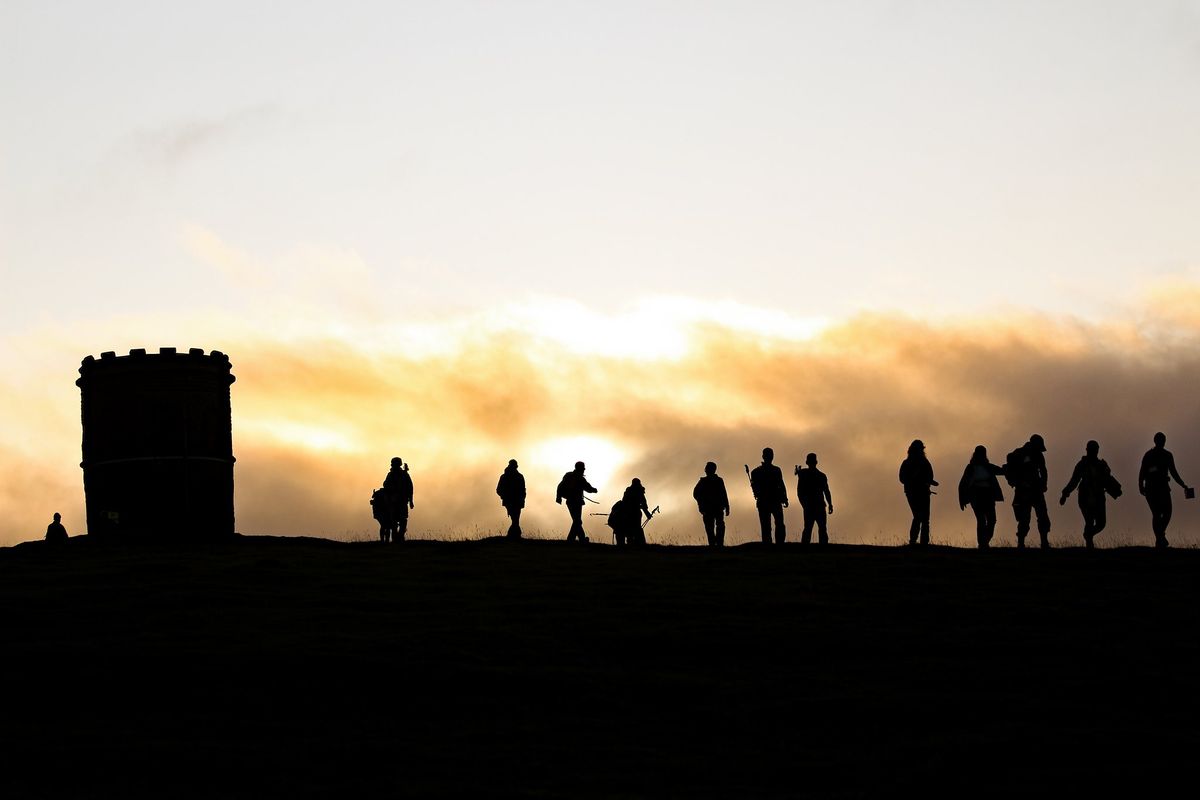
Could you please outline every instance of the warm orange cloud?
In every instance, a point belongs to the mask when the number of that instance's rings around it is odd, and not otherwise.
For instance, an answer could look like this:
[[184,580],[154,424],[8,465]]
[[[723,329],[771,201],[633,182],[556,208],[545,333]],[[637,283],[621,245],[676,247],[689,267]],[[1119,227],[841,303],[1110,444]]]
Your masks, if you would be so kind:
[[[836,511],[830,523],[834,541],[896,543],[906,535],[909,517],[895,473],[911,438],[923,438],[943,488],[934,501],[934,541],[965,545],[973,541],[973,519],[957,508],[953,487],[974,445],[984,443],[997,461],[1035,431],[1046,436],[1054,499],[1088,438],[1096,438],[1128,494],[1111,505],[1106,542],[1149,542],[1147,512],[1136,490],[1136,464],[1156,430],[1166,431],[1185,478],[1200,482],[1200,444],[1191,379],[1200,363],[1200,327],[1175,306],[1152,298],[1141,321],[1099,324],[1034,316],[933,323],[886,315],[863,316],[821,328],[780,317],[755,326],[752,310],[724,315],[707,306],[671,300],[661,320],[651,304],[630,317],[585,318],[565,334],[519,312],[393,326],[319,326],[319,332],[279,336],[226,320],[219,342],[198,341],[199,322],[186,341],[134,341],[129,329],[114,338],[139,346],[218,346],[232,355],[237,382],[233,388],[237,520],[241,532],[372,538],[375,532],[367,501],[395,454],[410,462],[416,489],[415,536],[473,537],[498,533],[506,524],[493,487],[508,458],[518,458],[531,488],[525,528],[549,537],[565,534],[566,511],[552,503],[556,480],[577,458],[587,461],[605,511],[633,476],[640,477],[665,514],[649,528],[651,540],[698,544],[704,538],[689,494],[706,461],[717,461],[732,493],[731,540],[756,540],[757,526],[742,464],[755,465],[761,447],[771,445],[785,471],[814,450],[831,481]],[[63,511],[73,533],[82,520],[77,391],[56,362],[9,391],[1,437],[5,512],[0,542],[10,543],[40,535],[53,510]],[[1078,544],[1080,524],[1074,505],[1054,507],[1052,540]],[[75,345],[69,331],[45,350],[45,359],[73,359],[114,345]],[[1174,541],[1193,542],[1194,507],[1180,504]],[[1011,541],[1011,516],[1002,511],[999,538]],[[793,504],[788,523],[799,535],[800,510]],[[605,538],[601,519],[592,517],[591,532]]]

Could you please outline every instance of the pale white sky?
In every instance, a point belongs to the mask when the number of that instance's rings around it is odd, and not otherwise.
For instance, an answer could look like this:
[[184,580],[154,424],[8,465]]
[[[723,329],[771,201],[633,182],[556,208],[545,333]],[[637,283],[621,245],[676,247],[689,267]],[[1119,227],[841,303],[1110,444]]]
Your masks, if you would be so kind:
[[[4,275],[0,334],[58,319],[99,320],[156,310],[240,312],[278,290],[292,269],[338,271],[397,315],[427,314],[552,293],[610,310],[644,295],[672,294],[776,308],[803,316],[839,316],[867,307],[964,314],[1001,304],[1101,317],[1147,280],[1200,264],[1200,2],[1193,0],[986,2],[345,2],[0,2],[0,262]],[[197,238],[220,243],[246,262],[272,265],[270,279],[223,274],[196,246]]]

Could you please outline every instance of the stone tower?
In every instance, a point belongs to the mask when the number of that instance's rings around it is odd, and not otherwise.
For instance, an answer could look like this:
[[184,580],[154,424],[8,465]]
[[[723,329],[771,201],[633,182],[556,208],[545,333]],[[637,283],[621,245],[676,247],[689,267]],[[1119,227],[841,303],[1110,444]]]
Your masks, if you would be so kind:
[[173,348],[161,348],[156,355],[137,348],[124,357],[105,351],[98,360],[90,355],[82,361],[77,384],[81,390],[83,470],[88,534],[103,538],[220,539],[234,535],[233,472],[230,389],[234,380],[228,355],[196,349],[180,354]]

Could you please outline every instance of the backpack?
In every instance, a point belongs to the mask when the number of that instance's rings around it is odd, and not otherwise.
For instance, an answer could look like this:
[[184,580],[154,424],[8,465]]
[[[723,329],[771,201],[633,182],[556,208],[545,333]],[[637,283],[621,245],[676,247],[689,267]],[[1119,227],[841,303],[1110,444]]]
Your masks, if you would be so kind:
[[388,498],[383,488],[373,490],[370,501],[373,518],[380,521],[385,521],[389,508]]
[[1024,452],[1024,445],[1013,451],[1009,452],[1006,456],[1004,464],[1004,472],[1006,480],[1010,487],[1017,487],[1020,478],[1024,477],[1023,474],[1025,467],[1022,457]]
[[621,517],[624,512],[624,499],[615,502],[611,508],[607,520],[607,525],[612,528],[617,528],[621,523]]

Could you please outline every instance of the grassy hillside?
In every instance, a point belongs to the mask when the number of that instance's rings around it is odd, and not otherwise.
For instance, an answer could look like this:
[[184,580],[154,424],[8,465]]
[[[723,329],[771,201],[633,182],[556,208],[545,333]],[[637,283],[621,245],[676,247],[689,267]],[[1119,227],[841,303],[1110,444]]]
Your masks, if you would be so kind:
[[825,551],[747,546],[716,552],[691,547],[622,552],[609,547],[495,540],[384,546],[297,539],[246,538],[206,548],[108,547],[77,538],[58,551],[37,543],[0,551],[0,611],[3,621],[0,790],[5,797],[140,794],[218,796],[367,794],[589,796],[871,796],[896,794],[1012,796],[1012,790],[1110,793],[1134,786],[1151,792],[1190,774],[1200,740],[1197,669],[1200,665],[1200,551],[974,551],[833,547]]

